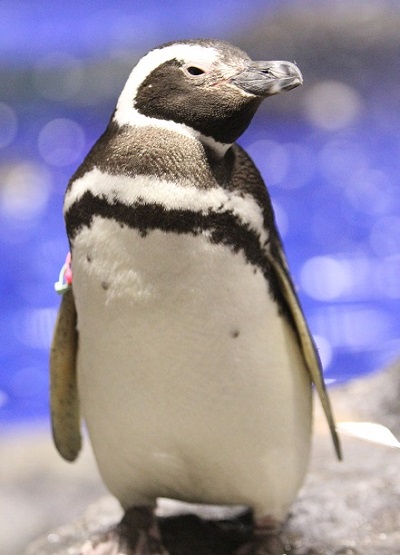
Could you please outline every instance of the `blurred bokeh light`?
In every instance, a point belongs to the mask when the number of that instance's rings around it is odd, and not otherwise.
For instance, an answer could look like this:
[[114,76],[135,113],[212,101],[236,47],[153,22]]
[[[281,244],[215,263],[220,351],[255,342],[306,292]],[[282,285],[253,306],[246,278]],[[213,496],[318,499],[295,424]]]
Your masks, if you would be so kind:
[[269,99],[241,141],[256,162],[270,190],[296,284],[330,382],[339,382],[381,367],[400,354],[400,192],[400,13],[396,0],[322,1],[227,0],[223,3],[174,0],[166,4],[154,0],[105,2],[42,0],[38,3],[2,1],[0,5],[0,276],[0,417],[5,420],[44,418],[48,410],[48,352],[59,300],[52,287],[68,248],[62,217],[63,194],[69,178],[106,125],[119,93],[133,65],[149,48],[170,40],[203,36],[221,37],[245,49],[254,58],[295,60],[303,72],[306,85],[289,94]]

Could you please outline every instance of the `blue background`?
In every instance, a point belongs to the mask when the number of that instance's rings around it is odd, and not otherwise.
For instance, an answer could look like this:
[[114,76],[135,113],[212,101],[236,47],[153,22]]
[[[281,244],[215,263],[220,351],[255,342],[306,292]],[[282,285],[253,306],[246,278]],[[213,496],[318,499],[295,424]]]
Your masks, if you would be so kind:
[[0,352],[0,418],[4,421],[44,419],[48,411],[48,352],[59,299],[52,288],[68,249],[62,216],[63,196],[67,181],[105,127],[130,70],[147,50],[168,40],[206,36],[226,39],[246,50],[253,58],[296,60],[304,74],[305,85],[288,94],[268,99],[241,141],[257,163],[270,190],[295,282],[323,361],[328,382],[335,383],[384,367],[400,353],[400,212],[399,208],[400,146],[400,110],[399,93],[400,27],[398,3],[386,1],[343,2],[226,0],[222,3],[182,1],[68,1],[14,2],[3,0],[0,5]]

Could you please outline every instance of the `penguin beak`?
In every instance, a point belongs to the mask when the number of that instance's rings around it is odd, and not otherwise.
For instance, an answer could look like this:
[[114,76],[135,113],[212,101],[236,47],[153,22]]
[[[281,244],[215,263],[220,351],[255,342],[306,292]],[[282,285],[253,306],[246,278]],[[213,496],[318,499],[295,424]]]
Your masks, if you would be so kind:
[[240,88],[247,93],[257,96],[266,97],[295,88],[303,83],[303,77],[298,67],[293,63],[282,61],[271,61],[267,62],[261,61],[250,61],[246,68],[232,78],[230,82]]

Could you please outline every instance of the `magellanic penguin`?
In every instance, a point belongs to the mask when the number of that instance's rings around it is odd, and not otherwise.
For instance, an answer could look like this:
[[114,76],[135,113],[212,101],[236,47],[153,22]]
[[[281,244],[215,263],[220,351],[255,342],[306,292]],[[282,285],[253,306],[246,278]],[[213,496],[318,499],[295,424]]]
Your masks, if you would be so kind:
[[252,61],[242,50],[218,40],[191,40],[165,44],[145,54],[130,74],[107,128],[69,182],[63,209],[72,256],[72,286],[63,297],[51,353],[53,435],[58,449],[64,458],[74,460],[80,450],[79,409],[86,423],[97,463],[104,483],[125,509],[152,511],[159,496],[197,503],[246,505],[254,511],[259,553],[271,526],[282,522],[305,476],[310,452],[313,383],[319,395],[339,458],[340,448],[318,356],[291,279],[265,184],[250,158],[235,141],[245,131],[261,102],[267,97],[303,84],[298,66],[284,61]]

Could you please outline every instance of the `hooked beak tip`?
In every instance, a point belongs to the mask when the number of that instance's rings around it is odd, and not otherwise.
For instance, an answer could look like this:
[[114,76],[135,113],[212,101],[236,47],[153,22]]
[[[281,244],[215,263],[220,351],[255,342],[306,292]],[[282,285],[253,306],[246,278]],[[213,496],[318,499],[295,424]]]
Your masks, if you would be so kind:
[[287,91],[303,84],[303,76],[296,64],[284,61],[272,61],[270,62],[250,62],[248,66],[233,79],[234,84],[246,92],[256,96],[265,97],[277,94],[283,91]]

